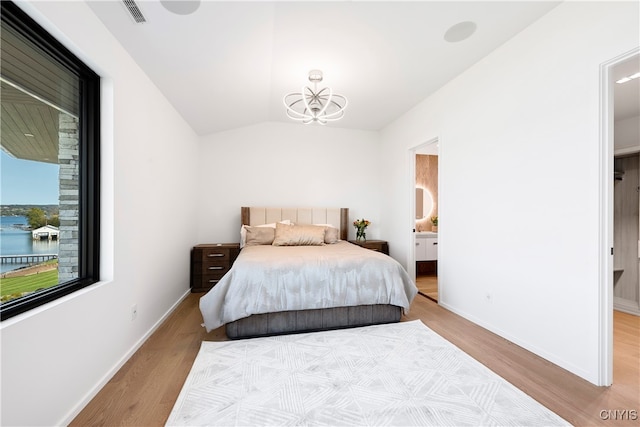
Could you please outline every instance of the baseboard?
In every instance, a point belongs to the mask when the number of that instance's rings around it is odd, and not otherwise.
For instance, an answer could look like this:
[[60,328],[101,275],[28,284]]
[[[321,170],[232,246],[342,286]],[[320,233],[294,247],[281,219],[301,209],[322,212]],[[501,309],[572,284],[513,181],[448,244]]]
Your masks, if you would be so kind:
[[462,317],[491,332],[532,353],[554,364],[595,385],[598,379],[591,379],[592,375],[588,372],[557,356],[526,341],[512,335],[499,328],[463,311],[457,309],[439,301],[440,306]]
[[69,413],[58,425],[69,425],[85,407],[99,392],[114,376],[122,367],[148,339],[175,310],[184,299],[192,292],[188,289],[165,313],[123,356],[112,369],[107,372],[102,378]]
[[615,310],[638,316],[640,316],[640,305],[637,301],[629,300],[618,297],[614,297],[613,308]]

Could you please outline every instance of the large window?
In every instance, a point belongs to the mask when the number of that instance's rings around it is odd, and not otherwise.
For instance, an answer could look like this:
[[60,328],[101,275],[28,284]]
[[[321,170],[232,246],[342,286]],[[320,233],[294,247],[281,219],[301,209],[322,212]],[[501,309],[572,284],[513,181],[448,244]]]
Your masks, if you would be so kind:
[[99,274],[99,77],[82,62],[11,2],[1,1],[0,83],[1,123],[0,136],[1,210],[0,253],[1,261],[0,289],[2,294],[0,310],[2,320],[34,308],[96,282]]

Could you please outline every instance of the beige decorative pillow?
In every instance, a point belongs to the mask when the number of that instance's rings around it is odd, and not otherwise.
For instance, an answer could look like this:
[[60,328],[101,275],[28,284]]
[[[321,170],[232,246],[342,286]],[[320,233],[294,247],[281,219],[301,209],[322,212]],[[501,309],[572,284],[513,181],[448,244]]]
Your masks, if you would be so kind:
[[330,224],[313,224],[316,226],[320,226],[325,227],[325,238],[324,242],[327,244],[331,244],[336,243],[340,241],[339,234],[339,229]]
[[325,226],[325,233],[324,242],[327,244],[332,244],[336,243],[340,241],[339,236],[339,229],[336,228],[331,226],[327,226],[326,228]]
[[267,227],[257,227],[245,226],[246,236],[245,242],[245,246],[264,245],[270,245],[273,243],[275,234],[275,228]]
[[[243,225],[241,226],[240,235],[241,235],[240,242],[240,248],[244,247],[246,243],[246,228],[250,226],[248,225]],[[269,227],[275,229],[276,225],[276,223],[269,223],[267,224],[259,225],[254,227]],[[284,220],[279,222],[286,224],[291,224],[291,220]]]
[[289,225],[277,223],[275,231],[275,237],[272,244],[275,246],[309,246],[324,245],[325,235],[325,227],[312,225]]

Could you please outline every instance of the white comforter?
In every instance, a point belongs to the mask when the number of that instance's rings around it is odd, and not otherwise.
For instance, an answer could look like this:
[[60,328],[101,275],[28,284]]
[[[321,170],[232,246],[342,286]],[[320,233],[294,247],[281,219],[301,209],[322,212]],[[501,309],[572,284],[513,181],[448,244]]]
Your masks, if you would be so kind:
[[225,324],[251,315],[272,312],[377,304],[390,304],[402,307],[407,313],[411,302],[417,293],[417,289],[402,266],[389,256],[342,241],[334,244],[322,246],[251,246],[243,248],[233,266],[214,287],[199,300],[206,330],[210,331]]

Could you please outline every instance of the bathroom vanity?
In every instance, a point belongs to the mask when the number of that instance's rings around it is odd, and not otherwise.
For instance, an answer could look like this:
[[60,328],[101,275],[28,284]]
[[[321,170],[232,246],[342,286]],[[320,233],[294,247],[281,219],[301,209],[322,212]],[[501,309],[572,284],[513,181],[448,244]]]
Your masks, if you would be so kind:
[[438,236],[437,232],[415,232],[415,245],[416,273],[419,275],[437,275],[438,244]]
[[437,248],[438,241],[438,236],[436,232],[416,232],[416,249],[415,253],[416,261],[436,261],[438,253]]

